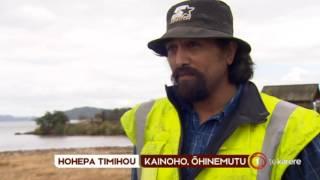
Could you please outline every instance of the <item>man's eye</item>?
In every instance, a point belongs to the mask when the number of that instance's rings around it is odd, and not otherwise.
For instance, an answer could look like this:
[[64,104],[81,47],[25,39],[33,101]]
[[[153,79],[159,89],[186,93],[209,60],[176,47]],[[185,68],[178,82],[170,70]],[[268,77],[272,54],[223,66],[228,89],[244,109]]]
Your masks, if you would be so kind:
[[174,51],[175,47],[176,46],[170,45],[166,46],[166,48],[167,52],[171,52]]
[[201,45],[197,42],[195,41],[191,41],[188,43],[188,47],[191,48],[199,47]]

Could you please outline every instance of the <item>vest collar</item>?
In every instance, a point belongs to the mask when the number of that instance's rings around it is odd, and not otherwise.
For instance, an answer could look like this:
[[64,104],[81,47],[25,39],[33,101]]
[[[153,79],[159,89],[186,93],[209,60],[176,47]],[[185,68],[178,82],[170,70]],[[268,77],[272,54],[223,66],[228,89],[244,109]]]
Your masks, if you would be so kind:
[[[249,81],[249,82],[245,83],[244,85],[242,94],[240,96],[239,102],[235,110],[233,113],[238,115],[237,120],[238,118],[239,123],[251,123],[256,124],[265,122],[267,117],[269,114],[264,104],[261,99],[259,91],[253,83]],[[166,90],[167,96],[169,100],[174,106],[180,115],[183,112],[184,102],[180,99],[176,93],[176,87],[174,86],[165,86]]]

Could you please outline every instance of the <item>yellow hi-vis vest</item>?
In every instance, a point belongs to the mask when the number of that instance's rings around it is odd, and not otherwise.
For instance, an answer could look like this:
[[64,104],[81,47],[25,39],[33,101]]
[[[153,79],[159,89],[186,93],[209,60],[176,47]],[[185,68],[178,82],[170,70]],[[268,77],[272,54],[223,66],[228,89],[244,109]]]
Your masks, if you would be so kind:
[[[178,155],[181,131],[181,126],[178,114],[175,108],[166,97],[155,101],[147,115],[144,134],[144,143],[142,148],[140,154],[151,154]],[[290,115],[281,131],[283,131],[273,157],[267,157],[279,160],[293,160],[304,148],[316,136],[320,133],[320,118],[318,113],[298,106]],[[226,155],[231,154],[245,154],[250,155],[256,152],[262,152],[264,144],[267,134],[273,132],[267,132],[268,127],[271,123],[270,120],[276,106],[281,101],[274,97],[261,93],[262,100],[267,110],[270,114],[265,122],[256,124],[244,124],[237,128],[232,134],[222,145],[219,149],[218,154],[222,154]],[[195,179],[202,180],[230,180],[234,179],[241,180],[247,180],[264,179],[259,176],[259,170],[252,168],[205,168],[197,175]],[[179,180],[179,175],[178,168],[142,168],[140,179],[147,180]],[[133,108],[122,116],[121,121],[123,127],[128,137],[134,145],[137,141],[136,136],[136,112],[140,105]],[[271,171],[268,179],[277,180],[281,178],[289,164],[279,164],[270,166]]]

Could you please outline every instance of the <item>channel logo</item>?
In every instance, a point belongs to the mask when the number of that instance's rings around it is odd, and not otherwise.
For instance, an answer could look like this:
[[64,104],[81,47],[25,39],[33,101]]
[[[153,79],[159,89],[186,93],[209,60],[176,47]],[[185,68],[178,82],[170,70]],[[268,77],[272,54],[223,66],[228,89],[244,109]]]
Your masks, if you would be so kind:
[[257,152],[249,156],[249,166],[252,168],[259,170],[264,168],[267,164],[268,160],[265,154],[264,154],[260,152]]

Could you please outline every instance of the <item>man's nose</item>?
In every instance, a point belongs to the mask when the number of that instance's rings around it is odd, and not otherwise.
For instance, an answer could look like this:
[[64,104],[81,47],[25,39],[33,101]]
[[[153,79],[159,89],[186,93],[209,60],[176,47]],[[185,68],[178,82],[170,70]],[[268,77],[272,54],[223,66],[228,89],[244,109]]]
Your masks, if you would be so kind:
[[189,65],[190,63],[190,56],[189,58],[188,53],[184,48],[180,47],[178,49],[177,47],[176,56],[176,64],[178,67],[183,66]]

